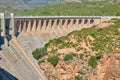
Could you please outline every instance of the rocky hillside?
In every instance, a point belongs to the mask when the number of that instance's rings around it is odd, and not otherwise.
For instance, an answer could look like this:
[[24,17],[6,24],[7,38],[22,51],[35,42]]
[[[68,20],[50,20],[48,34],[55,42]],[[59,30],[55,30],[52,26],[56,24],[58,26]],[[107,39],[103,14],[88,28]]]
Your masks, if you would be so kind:
[[28,9],[32,8],[37,7],[43,6],[50,3],[54,3],[58,1],[56,0],[0,0],[0,6],[6,8],[19,9],[21,10]]
[[65,36],[51,40],[47,43],[46,44],[43,48],[37,49],[32,53],[35,59],[36,58],[37,59],[41,69],[43,69],[44,73],[45,73],[49,80],[92,80],[116,80],[120,80],[120,54],[119,56],[120,50],[120,20],[118,19],[111,19],[113,20],[103,22],[96,26],[94,26],[91,28],[83,29],[80,31],[74,31]]
[[[50,15],[53,16],[57,15],[60,16],[69,16],[67,15],[72,16],[87,16],[104,15],[110,16],[110,15],[114,16],[112,15],[118,15],[116,16],[120,15],[120,0],[91,0],[87,1],[89,0],[48,0],[50,1],[46,0],[33,0],[35,1],[31,0],[14,0],[14,2],[13,2],[10,0],[3,0],[5,1],[0,1],[0,12],[8,13],[12,12],[16,14],[17,15],[22,15],[31,16],[29,15],[38,16],[47,16],[45,15],[50,16]],[[39,8],[34,8],[34,7],[38,7]],[[40,6],[42,7],[39,7]],[[34,9],[31,9],[32,8]]]
[[37,7],[43,6],[49,4],[59,3],[64,2],[62,3],[67,2],[78,2],[91,1],[104,1],[102,0],[0,0],[0,7],[8,8],[17,9],[23,10],[32,8]]

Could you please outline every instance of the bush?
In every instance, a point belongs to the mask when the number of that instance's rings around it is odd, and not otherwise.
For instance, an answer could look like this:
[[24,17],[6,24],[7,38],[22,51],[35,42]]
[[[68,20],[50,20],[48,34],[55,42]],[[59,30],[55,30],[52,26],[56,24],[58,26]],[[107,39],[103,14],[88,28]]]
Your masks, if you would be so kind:
[[47,55],[47,50],[44,46],[43,48],[37,49],[36,50],[32,52],[33,56],[35,59],[39,59],[41,57],[45,55]]
[[59,59],[58,56],[54,55],[56,56],[53,56],[48,58],[48,62],[49,62],[55,67],[57,64]]
[[39,49],[37,49],[33,51],[32,54],[35,59],[39,59],[39,54],[40,56],[39,51]]
[[75,76],[75,80],[82,80],[82,78],[78,75],[79,76]]
[[82,59],[84,55],[85,54],[80,54],[80,59]]
[[66,54],[64,58],[64,61],[72,60],[73,59],[73,55],[71,54]]
[[41,59],[38,64],[40,64],[46,61],[43,59]]
[[102,58],[103,54],[102,53],[98,53],[97,55],[96,53],[96,59],[98,60]]
[[89,65],[93,68],[95,68],[97,64],[97,61],[96,56],[91,56],[89,61]]

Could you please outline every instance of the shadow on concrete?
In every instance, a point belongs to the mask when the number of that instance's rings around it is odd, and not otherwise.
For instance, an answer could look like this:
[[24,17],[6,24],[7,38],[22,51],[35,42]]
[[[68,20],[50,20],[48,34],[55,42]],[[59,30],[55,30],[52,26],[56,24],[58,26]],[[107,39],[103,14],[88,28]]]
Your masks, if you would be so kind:
[[17,78],[7,71],[5,69],[1,68],[0,69],[0,80],[19,80]]
[[0,50],[2,50],[1,45],[5,44],[4,43],[4,39],[1,35],[0,37]]

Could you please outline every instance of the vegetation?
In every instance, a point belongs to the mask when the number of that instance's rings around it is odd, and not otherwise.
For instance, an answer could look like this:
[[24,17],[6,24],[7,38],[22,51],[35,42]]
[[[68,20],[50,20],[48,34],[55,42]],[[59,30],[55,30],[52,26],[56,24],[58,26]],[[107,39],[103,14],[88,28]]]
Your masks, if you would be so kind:
[[37,49],[32,52],[33,56],[35,59],[39,59],[41,57],[45,55],[47,55],[47,48],[43,47],[44,48]]
[[75,76],[75,80],[82,80],[82,78],[78,75],[79,76]]
[[119,8],[120,10],[120,3],[119,1],[115,2],[112,2],[111,4],[111,0],[105,0],[107,1],[94,2],[90,2],[74,3],[75,2],[69,3],[59,4],[49,5],[41,8],[31,9],[33,10],[28,10],[22,13],[22,15],[53,15],[51,16],[56,15],[60,16],[63,15],[71,15],[75,16],[73,15],[79,15],[77,16],[82,15],[88,15],[86,16],[91,15],[120,15],[119,12],[120,14]]
[[101,59],[102,58],[102,54],[96,54],[96,56],[91,56],[89,60],[89,65],[93,68],[95,68],[97,64],[97,60]]
[[72,60],[73,59],[73,55],[71,54],[66,54],[64,58],[64,61]]
[[96,56],[91,56],[89,61],[89,65],[94,68],[96,67],[97,63],[97,61]]
[[49,62],[55,67],[57,64],[59,60],[58,56],[56,55],[53,56],[48,58],[48,62]]
[[[120,50],[120,19],[112,19],[112,21],[108,21],[113,23],[115,24],[104,28],[100,28],[93,26],[93,27],[80,30],[76,30],[72,32],[65,36],[57,38],[54,39],[49,41],[44,47],[39,50],[39,49],[34,52],[35,58],[37,55],[37,59],[41,59],[40,58],[39,56],[43,56],[41,58],[45,60],[41,60],[39,63],[46,61],[51,63],[54,67],[58,64],[57,63],[64,60],[64,63],[66,63],[68,62],[72,64],[71,62],[75,63],[75,62],[82,66],[81,71],[79,73],[80,76],[76,76],[75,79],[76,80],[82,80],[82,79],[87,73],[88,72],[93,69],[96,68],[97,65],[100,60],[101,58],[102,60],[103,55],[106,54],[117,52],[117,54]],[[47,55],[39,55],[44,51],[49,54]],[[70,49],[74,51],[72,53],[68,53],[67,51]],[[47,51],[47,50],[51,50],[48,52]],[[63,52],[61,51],[58,50],[63,50]],[[56,54],[51,54],[51,53],[55,53]],[[88,67],[91,66],[92,68]],[[37,54],[35,54],[35,53],[39,53]],[[104,22],[107,23],[109,22]],[[66,52],[64,52],[65,50]],[[73,59],[74,57],[74,61]],[[40,51],[42,52],[39,52]]]
[[49,15],[53,16],[57,15],[60,16],[64,16],[62,15],[67,16],[65,15],[69,16],[67,15],[75,16],[73,15],[79,16],[88,15],[86,16],[90,15],[94,15],[92,16],[97,15],[118,15],[116,16],[120,15],[120,1],[108,0],[104,0],[106,1],[100,1],[90,2],[74,3],[76,2],[68,3],[62,3],[49,5],[38,8],[27,10],[20,11],[8,8],[0,8],[0,11],[3,12],[7,13],[12,12],[16,13],[16,15],[28,15],[28,16],[32,15],[36,16],[41,15],[39,16],[44,15],[45,17],[45,15],[49,16]]
[[85,54],[80,54],[80,59],[82,59],[84,55]]
[[43,59],[41,59],[38,64],[44,63],[46,61]]
[[[33,52],[33,56],[37,59],[47,54],[48,52],[47,53],[47,48],[52,45],[56,46],[58,49],[61,48],[62,45],[62,48],[67,48],[71,46],[75,48],[76,47],[81,44],[78,44],[80,43],[75,44],[71,42],[65,42],[65,40],[69,40],[69,36],[74,35],[75,35],[75,39],[79,39],[80,41],[82,40],[89,41],[91,46],[93,46],[90,48],[94,51],[96,51],[96,52],[101,54],[106,53],[111,53],[113,50],[114,49],[118,47],[119,49],[120,43],[119,45],[120,41],[118,35],[119,37],[120,33],[118,30],[120,23],[119,24],[120,20],[118,19],[112,19],[115,20],[115,25],[113,25],[109,27],[103,28],[105,29],[100,28],[99,30],[99,28],[95,28],[95,26],[91,28],[82,29],[81,31],[77,30],[74,31],[70,33],[66,36],[61,37],[53,39],[54,40],[51,40],[46,44],[45,45],[43,48],[37,49],[34,51]],[[91,42],[92,41],[87,40],[87,36],[88,36],[91,35],[95,40]],[[68,57],[72,58],[72,57],[71,53],[70,55],[65,55]],[[54,49],[50,52],[57,52],[57,49],[54,50]],[[83,48],[81,47],[77,47],[81,50],[83,50]],[[82,58],[82,55],[79,56]]]

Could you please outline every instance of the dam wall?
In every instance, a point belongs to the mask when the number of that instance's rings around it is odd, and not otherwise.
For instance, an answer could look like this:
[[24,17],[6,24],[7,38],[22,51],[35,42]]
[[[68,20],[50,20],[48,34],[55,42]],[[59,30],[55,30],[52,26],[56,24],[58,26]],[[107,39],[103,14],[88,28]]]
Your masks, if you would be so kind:
[[84,28],[88,28],[98,24],[108,19],[110,19],[114,17],[96,16],[16,16],[12,13],[11,12],[10,16],[6,16],[4,13],[0,13],[0,49],[1,47],[0,54],[1,59],[0,62],[0,67],[1,67],[8,71],[16,77],[17,79],[22,80],[47,80],[43,72],[39,67],[38,63],[33,57],[31,53],[34,50],[37,48],[43,47],[45,43],[46,43],[51,39],[66,35],[71,32],[75,30],[80,30]]

